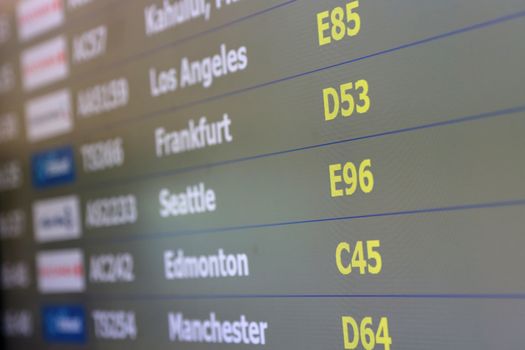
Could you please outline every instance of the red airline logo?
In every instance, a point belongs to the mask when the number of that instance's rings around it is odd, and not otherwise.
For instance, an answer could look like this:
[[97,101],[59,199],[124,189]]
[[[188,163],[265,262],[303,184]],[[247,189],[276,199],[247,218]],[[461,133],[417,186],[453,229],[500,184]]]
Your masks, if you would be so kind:
[[29,48],[22,52],[21,57],[22,80],[24,89],[30,91],[35,89],[63,79],[67,77],[69,73],[69,67],[67,57],[67,45],[65,36],[59,36]]
[[33,38],[61,25],[64,21],[64,8],[62,0],[24,0],[19,2],[17,9],[17,15],[19,38],[23,41]]
[[40,252],[37,256],[38,286],[40,292],[45,294],[52,293],[77,292],[81,292],[85,290],[84,256],[82,251],[78,249],[70,249],[66,250],[61,250]]

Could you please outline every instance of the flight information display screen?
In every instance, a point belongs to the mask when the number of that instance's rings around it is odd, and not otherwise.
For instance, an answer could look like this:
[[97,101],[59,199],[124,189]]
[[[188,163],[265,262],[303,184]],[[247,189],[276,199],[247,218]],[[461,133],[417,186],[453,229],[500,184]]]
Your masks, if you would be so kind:
[[5,0],[0,3],[0,219],[1,331],[4,350],[200,349],[353,350],[523,349],[525,345],[525,83],[525,1],[519,0]]

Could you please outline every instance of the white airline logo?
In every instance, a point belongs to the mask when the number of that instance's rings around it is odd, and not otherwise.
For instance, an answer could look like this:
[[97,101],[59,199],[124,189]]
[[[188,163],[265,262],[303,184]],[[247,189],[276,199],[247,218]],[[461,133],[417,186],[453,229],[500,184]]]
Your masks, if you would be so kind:
[[73,127],[73,123],[71,103],[71,96],[69,90],[60,90],[60,91],[36,98],[27,102],[25,108],[26,125],[27,137],[29,141],[34,142],[52,137],[69,132]]
[[25,50],[21,55],[21,65],[23,86],[26,91],[30,91],[63,79],[67,77],[69,73],[69,66],[67,60],[67,44],[64,36],[59,36]]
[[64,8],[62,0],[22,0],[17,7],[17,12],[18,32],[20,40],[24,41],[33,38],[46,32],[63,24],[64,20]]
[[52,293],[75,292],[81,292],[85,290],[84,261],[83,251],[77,249],[71,249],[67,250],[62,250],[42,252],[38,253],[37,258],[38,282],[38,288],[41,293],[47,294]]
[[81,228],[80,205],[78,197],[74,196],[69,196],[39,201],[33,204],[33,219],[35,234],[35,238],[37,242],[45,242],[72,239],[80,237],[82,232]]

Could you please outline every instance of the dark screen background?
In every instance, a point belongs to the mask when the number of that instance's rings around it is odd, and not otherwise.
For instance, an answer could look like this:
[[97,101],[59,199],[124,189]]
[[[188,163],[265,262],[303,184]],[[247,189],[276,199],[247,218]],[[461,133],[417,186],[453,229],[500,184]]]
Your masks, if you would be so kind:
[[[523,264],[525,201],[525,96],[523,63],[525,59],[525,3],[520,0],[373,0],[347,1],[275,0],[202,1],[146,0],[31,0],[0,3],[0,212],[3,340],[5,349],[216,349],[264,347],[270,349],[521,349],[524,343],[525,283]],[[213,318],[223,323],[215,328],[203,324]],[[254,324],[242,328],[242,318]],[[226,323],[240,331],[239,339]]]

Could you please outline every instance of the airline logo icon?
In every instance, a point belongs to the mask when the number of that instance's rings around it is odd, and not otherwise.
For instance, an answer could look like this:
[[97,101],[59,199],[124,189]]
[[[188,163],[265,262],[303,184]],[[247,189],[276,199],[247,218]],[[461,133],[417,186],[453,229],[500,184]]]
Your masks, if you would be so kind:
[[71,146],[67,146],[35,154],[32,157],[32,165],[33,185],[37,188],[43,188],[70,183],[74,181],[75,177],[75,169],[73,148]]
[[85,290],[84,261],[83,251],[76,249],[70,249],[68,250],[62,250],[42,252],[38,253],[37,258],[38,282],[38,288],[40,292],[45,294],[56,293],[81,292]]
[[85,312],[83,307],[78,305],[64,305],[62,306],[47,306],[42,309],[43,331],[45,340],[50,343],[86,343],[86,327]]
[[23,86],[26,91],[30,91],[35,89],[63,79],[67,77],[69,73],[69,67],[67,61],[67,44],[64,36],[57,37],[32,47],[24,51],[21,55],[21,65]]
[[63,24],[64,20],[64,9],[62,0],[24,0],[19,2],[17,9],[18,32],[20,40],[24,41],[35,37]]
[[33,222],[35,234],[35,238],[37,242],[46,242],[64,240],[79,238],[82,234],[81,223],[80,205],[78,197],[74,196],[66,196],[51,199],[38,201],[33,204]]
[[34,142],[39,141],[72,131],[73,123],[71,103],[71,96],[69,90],[60,90],[60,91],[45,95],[29,101],[25,107],[26,125],[27,137],[29,141]]

